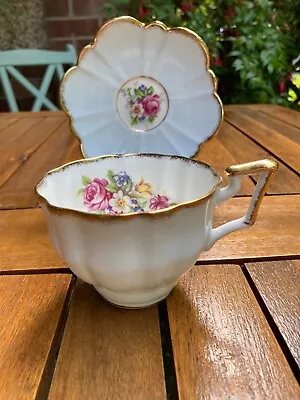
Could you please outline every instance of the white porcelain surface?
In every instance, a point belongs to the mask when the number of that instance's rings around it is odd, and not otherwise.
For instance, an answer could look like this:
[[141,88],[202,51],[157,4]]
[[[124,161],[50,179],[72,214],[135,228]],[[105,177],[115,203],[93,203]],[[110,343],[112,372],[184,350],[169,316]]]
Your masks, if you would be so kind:
[[182,28],[169,29],[163,24],[158,22],[145,27],[141,22],[129,17],[121,17],[104,25],[98,33],[93,45],[85,49],[79,59],[78,65],[67,72],[62,83],[60,94],[62,104],[72,120],[73,130],[81,140],[83,153],[87,158],[106,154],[137,153],[152,153],[182,155],[190,157],[197,152],[199,145],[216,133],[222,120],[222,107],[221,102],[215,91],[216,80],[209,68],[208,50],[202,40],[194,33]]
[[194,265],[201,251],[209,249],[220,237],[235,230],[247,227],[251,224],[256,205],[263,192],[269,174],[264,171],[258,184],[247,214],[241,219],[229,222],[212,230],[214,205],[234,195],[239,190],[242,176],[231,177],[229,187],[219,188],[220,178],[210,166],[193,160],[175,157],[148,155],[128,155],[79,161],[69,164],[47,174],[37,187],[37,192],[47,217],[50,234],[55,248],[61,257],[78,277],[95,286],[96,290],[112,303],[127,307],[143,307],[157,302],[168,295],[182,274]]

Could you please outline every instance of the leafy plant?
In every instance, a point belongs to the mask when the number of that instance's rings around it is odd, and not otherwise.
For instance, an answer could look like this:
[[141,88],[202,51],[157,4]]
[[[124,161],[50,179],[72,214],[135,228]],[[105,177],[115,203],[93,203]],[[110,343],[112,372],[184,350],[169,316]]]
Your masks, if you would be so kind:
[[184,0],[143,0],[114,0],[103,5],[103,10],[108,18],[124,15],[131,15],[144,22],[159,20],[170,26],[182,26],[190,28],[201,36],[206,43],[210,51],[212,68],[219,80],[219,87],[218,91],[224,103],[272,103],[293,106],[298,108],[299,99],[298,95],[291,97],[288,93],[292,84],[290,78],[293,71],[292,60],[299,55],[300,31],[299,26],[300,2],[293,0],[196,0],[192,1]]

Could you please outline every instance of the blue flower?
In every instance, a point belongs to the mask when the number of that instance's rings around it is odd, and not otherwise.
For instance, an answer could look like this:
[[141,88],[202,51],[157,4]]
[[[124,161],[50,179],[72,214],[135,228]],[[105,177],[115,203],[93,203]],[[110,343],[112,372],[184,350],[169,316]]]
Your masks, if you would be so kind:
[[142,85],[139,86],[139,89],[143,91],[146,91],[147,89],[147,87],[146,86],[142,84]]
[[144,212],[144,209],[139,206],[135,206],[137,207],[134,207],[134,212]]
[[135,199],[133,199],[131,200],[132,204],[137,204],[137,200]]
[[140,122],[141,121],[145,120],[146,117],[143,115],[140,117],[139,118]]
[[129,182],[130,178],[126,173],[125,171],[122,171],[117,174],[113,176],[113,178],[118,188],[120,188],[125,185]]

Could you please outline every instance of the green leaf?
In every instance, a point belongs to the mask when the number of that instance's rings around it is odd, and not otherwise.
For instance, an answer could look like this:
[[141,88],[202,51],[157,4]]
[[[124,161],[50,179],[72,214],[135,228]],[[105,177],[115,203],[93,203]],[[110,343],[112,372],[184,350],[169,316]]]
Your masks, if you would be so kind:
[[145,197],[140,194],[135,192],[131,192],[130,195],[130,197],[137,199],[145,199],[143,198]]
[[81,196],[84,191],[83,187],[82,189],[81,187],[77,192],[77,196]]
[[228,52],[228,56],[235,57],[235,56],[239,56],[241,53],[241,52],[237,50],[233,50],[235,51],[231,51],[229,54]]
[[272,63],[268,64],[267,68],[270,75],[271,74],[272,74],[274,70],[274,68],[272,64],[270,64]]
[[152,95],[154,92],[154,90],[152,86],[150,86],[147,90],[147,95]]
[[138,118],[136,115],[135,117],[131,116],[131,125],[137,125],[138,123]]
[[82,182],[84,186],[85,186],[91,183],[93,181],[91,179],[85,176],[82,176]]
[[145,208],[145,207],[147,204],[147,200],[141,201],[143,200],[139,201],[139,204],[141,208]]
[[107,176],[109,180],[109,181],[114,182],[113,175],[114,177],[114,172],[112,170],[108,170],[107,175]]
[[240,59],[236,59],[233,63],[233,66],[236,71],[238,71],[242,69],[243,69],[243,64],[241,60]]
[[137,98],[144,98],[145,96],[144,92],[141,90],[137,88],[135,88],[134,91],[134,93]]
[[115,193],[119,190],[117,190],[115,185],[112,183],[111,183],[107,185],[106,188],[109,192],[114,193]]
[[148,121],[151,123],[155,120],[155,116],[149,116]]
[[129,193],[132,189],[132,183],[131,178],[127,183],[127,184],[122,187],[123,191],[127,193]]
[[255,73],[251,71],[247,73],[246,78],[246,79],[251,80],[255,77]]

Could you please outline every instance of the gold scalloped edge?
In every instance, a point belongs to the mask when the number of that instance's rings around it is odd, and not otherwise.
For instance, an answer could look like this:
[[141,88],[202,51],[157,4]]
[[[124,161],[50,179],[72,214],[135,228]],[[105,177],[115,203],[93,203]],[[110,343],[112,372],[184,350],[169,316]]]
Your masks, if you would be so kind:
[[80,142],[80,146],[81,152],[84,158],[87,158],[85,154],[82,142],[74,127],[73,119],[63,100],[63,85],[68,77],[79,65],[81,59],[88,50],[94,48],[101,35],[110,25],[126,21],[145,29],[153,27],[158,27],[167,32],[179,32],[193,38],[199,44],[205,55],[206,59],[206,70],[210,75],[213,82],[213,94],[220,105],[221,113],[218,126],[214,132],[206,139],[198,145],[198,148],[195,153],[190,156],[190,158],[194,158],[198,156],[202,146],[216,136],[220,129],[224,116],[224,111],[223,104],[217,92],[218,83],[215,75],[210,66],[210,56],[208,48],[203,39],[195,32],[185,27],[178,27],[170,28],[162,22],[157,20],[147,24],[143,23],[135,18],[130,16],[120,16],[112,19],[103,24],[96,34],[92,42],[86,46],[80,51],[76,65],[67,70],[60,84],[59,91],[59,102],[62,109],[69,119],[69,123],[71,131]]
[[[62,214],[66,214],[88,218],[94,220],[115,220],[119,218],[126,220],[134,217],[151,218],[161,215],[163,217],[167,216],[172,213],[180,210],[184,208],[195,206],[204,202],[213,196],[218,187],[220,186],[222,179],[221,177],[212,166],[201,161],[191,159],[186,157],[174,155],[132,153],[134,154],[127,154],[107,155],[73,161],[47,172],[36,186],[35,191],[40,204],[44,204],[50,212],[61,215]],[[82,211],[56,206],[50,203],[47,198],[39,193],[39,189],[44,183],[47,178],[52,175],[63,171],[71,166],[95,162],[105,159],[124,158],[129,158],[127,157],[156,158],[179,159],[185,162],[204,167],[204,168],[208,168],[217,179],[217,181],[211,190],[205,195],[194,200],[179,203],[179,204],[163,209],[146,212],[142,213],[136,212],[112,215],[100,214],[94,214]]]

